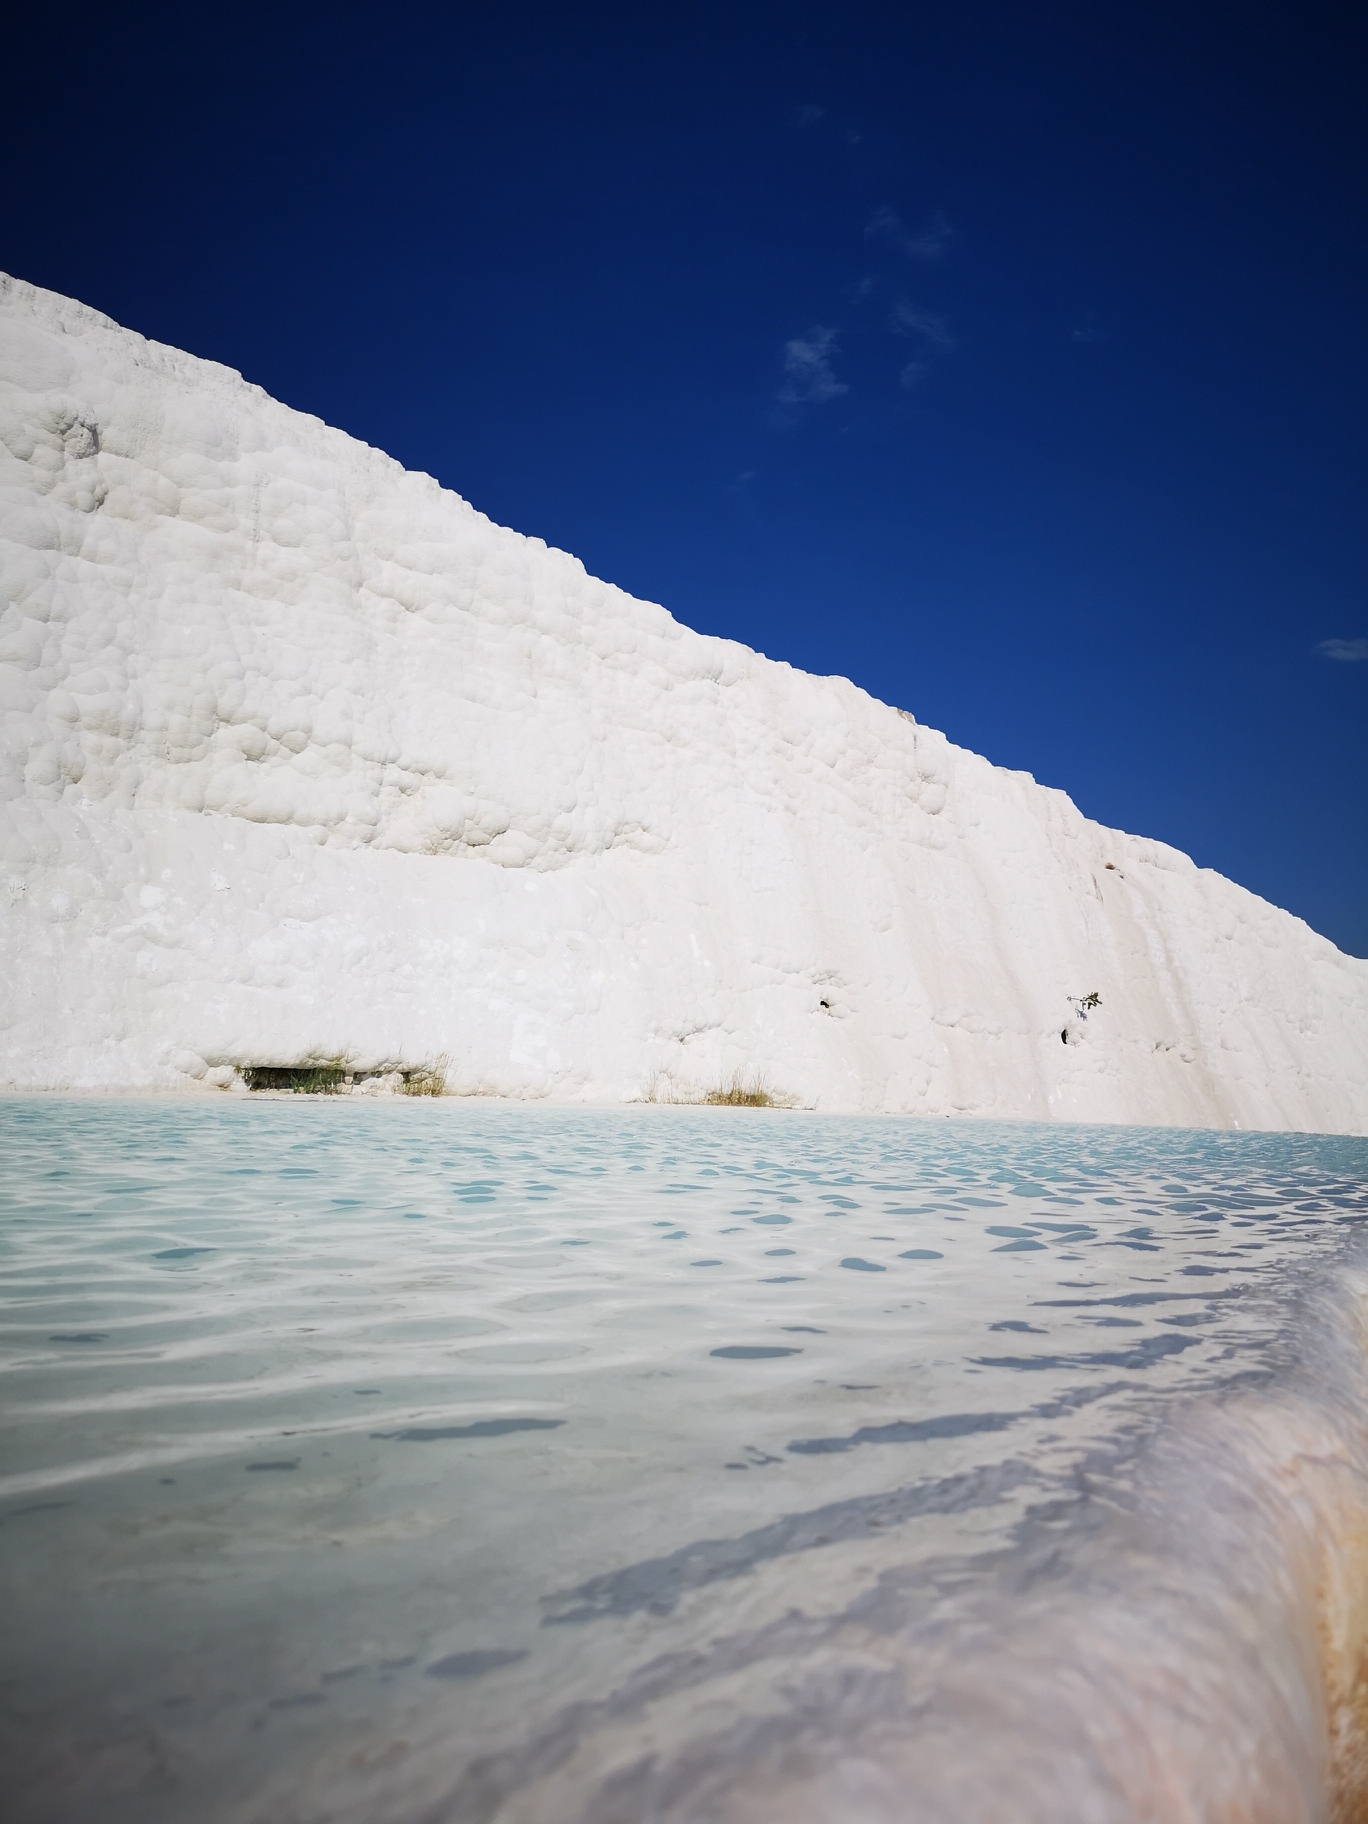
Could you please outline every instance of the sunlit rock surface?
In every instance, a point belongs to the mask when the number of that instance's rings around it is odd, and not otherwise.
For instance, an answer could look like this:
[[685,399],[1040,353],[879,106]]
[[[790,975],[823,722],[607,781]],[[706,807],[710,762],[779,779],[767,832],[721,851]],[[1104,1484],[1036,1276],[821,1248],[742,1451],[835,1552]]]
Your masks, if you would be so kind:
[[[459,497],[213,364],[145,340],[76,302],[0,277],[0,523],[4,744],[0,764],[0,1082],[20,1086],[229,1086],[236,1067],[335,1058],[370,1076],[441,1062],[452,1091],[593,1100],[697,1096],[741,1073],[787,1101],[821,1108],[1368,1132],[1368,963],[1346,957],[1300,922],[1167,847],[1089,823],[1065,795],[967,752],[839,678],[817,678],[682,627],[666,613],[588,575],[575,558],[492,524]],[[1102,1006],[1080,1018],[1069,999],[1096,992]]]

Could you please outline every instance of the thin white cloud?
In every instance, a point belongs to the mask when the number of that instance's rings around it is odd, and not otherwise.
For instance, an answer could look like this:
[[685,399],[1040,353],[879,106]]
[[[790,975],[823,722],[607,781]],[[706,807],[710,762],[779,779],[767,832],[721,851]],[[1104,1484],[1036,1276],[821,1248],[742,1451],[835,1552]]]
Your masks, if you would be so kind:
[[796,114],[798,124],[803,127],[812,126],[825,117],[826,112],[825,108],[811,104],[805,104],[798,107]]
[[909,390],[919,384],[928,372],[935,358],[954,346],[954,340],[945,318],[915,306],[905,299],[898,299],[894,306],[890,318],[890,326],[896,334],[912,338],[916,349],[914,356],[902,366],[899,372],[899,380],[902,387]]
[[1368,638],[1343,639],[1331,638],[1318,643],[1316,650],[1330,660],[1343,663],[1368,662]]
[[914,306],[905,300],[899,300],[894,306],[890,324],[897,333],[915,336],[927,346],[946,350],[953,346],[954,339],[944,318]]
[[836,331],[817,324],[803,336],[786,342],[783,359],[785,380],[777,396],[780,403],[789,406],[823,403],[848,392],[848,386],[836,378],[830,361],[836,349]]
[[877,210],[865,229],[865,238],[882,240],[907,258],[929,263],[940,260],[944,255],[952,232],[943,215],[938,211],[923,229],[917,232],[910,231],[892,208],[885,206]]

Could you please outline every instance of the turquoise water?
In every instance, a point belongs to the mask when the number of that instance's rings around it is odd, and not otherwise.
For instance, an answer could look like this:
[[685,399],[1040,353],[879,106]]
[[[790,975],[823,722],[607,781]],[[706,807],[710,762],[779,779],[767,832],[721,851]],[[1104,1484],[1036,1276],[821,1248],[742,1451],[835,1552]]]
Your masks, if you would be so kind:
[[18,1098],[1,1103],[0,1695],[10,1814],[23,1820],[148,1819],[1070,1818],[1324,1816],[1350,1717],[1334,1681],[1357,1652],[1361,1231],[1368,1209],[1368,1141],[842,1118],[743,1109],[572,1111],[499,1104],[225,1097],[221,1102]]

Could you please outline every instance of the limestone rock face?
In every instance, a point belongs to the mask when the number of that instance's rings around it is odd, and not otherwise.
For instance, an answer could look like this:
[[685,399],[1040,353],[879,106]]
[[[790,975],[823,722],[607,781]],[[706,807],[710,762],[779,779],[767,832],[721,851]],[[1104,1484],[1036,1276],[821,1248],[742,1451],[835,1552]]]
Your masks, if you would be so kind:
[[[0,1084],[34,1087],[228,1085],[237,1067],[339,1058],[370,1079],[442,1060],[450,1090],[594,1101],[702,1093],[740,1074],[814,1108],[1368,1132],[1368,963],[1346,957],[1300,922],[1167,847],[1089,823],[1065,796],[963,750],[840,678],[816,678],[680,624],[587,573],[573,557],[497,526],[431,479],[274,400],[230,370],[147,341],[77,303],[0,277]],[[1102,1005],[1080,1017],[1070,1000],[1095,991]]]

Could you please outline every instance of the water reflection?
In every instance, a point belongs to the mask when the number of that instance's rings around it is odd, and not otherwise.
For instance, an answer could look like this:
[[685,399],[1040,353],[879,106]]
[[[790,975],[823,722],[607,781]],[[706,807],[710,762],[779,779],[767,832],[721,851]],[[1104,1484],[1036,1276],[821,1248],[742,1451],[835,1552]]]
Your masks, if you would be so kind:
[[[1297,1632],[1296,1566],[1320,1556],[1304,1606],[1311,1630],[1333,1532],[1357,1511],[1357,1230],[1368,1208],[1368,1144],[1338,1139],[838,1119],[747,1111],[223,1100],[177,1103],[23,1099],[0,1103],[3,1242],[3,1742],[18,1816],[445,1818],[1136,1816],[1158,1773],[1134,1747],[1132,1713],[1171,1754],[1162,1816],[1219,1815],[1185,1793],[1184,1701],[1249,1737],[1271,1817],[1319,1816],[1330,1768],[1328,1674]],[[1264,1685],[1251,1686],[1235,1640],[1263,1639]],[[1295,1508],[1320,1544],[1287,1544],[1284,1516]],[[1321,1455],[1311,1482],[1296,1440],[1313,1435]]]

